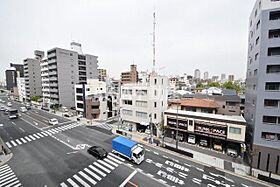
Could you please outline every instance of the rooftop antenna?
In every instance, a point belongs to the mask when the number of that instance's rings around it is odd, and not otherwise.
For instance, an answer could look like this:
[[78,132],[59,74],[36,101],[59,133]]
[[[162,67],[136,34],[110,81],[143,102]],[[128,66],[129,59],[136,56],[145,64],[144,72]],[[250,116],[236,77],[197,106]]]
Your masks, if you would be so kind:
[[153,18],[153,65],[152,74],[155,74],[155,23],[156,25],[155,18],[155,11],[154,9]]

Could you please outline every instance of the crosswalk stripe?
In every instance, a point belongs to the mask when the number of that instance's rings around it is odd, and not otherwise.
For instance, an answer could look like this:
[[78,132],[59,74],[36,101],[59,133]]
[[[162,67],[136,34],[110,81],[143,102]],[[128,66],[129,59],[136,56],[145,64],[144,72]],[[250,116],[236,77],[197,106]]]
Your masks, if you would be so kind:
[[38,133],[37,134],[38,136],[43,137],[44,137],[42,134]]
[[58,132],[53,129],[48,130],[50,131],[54,134]]
[[[4,183],[2,182],[6,182],[6,181],[11,182],[11,181],[10,179],[13,179],[11,178],[16,177],[14,173],[11,173],[14,175],[7,177],[9,178],[6,178],[0,181],[0,187],[1,185],[4,186]],[[10,180],[10,181],[8,181],[9,179]],[[15,179],[17,178],[14,178]]]
[[119,157],[112,153],[110,153],[108,154],[119,160],[123,162],[126,161],[124,159]]
[[52,129],[49,130],[45,132],[47,132],[51,134],[55,134],[54,130],[53,132]]
[[[14,181],[18,179],[16,178],[14,178],[4,183],[0,184],[0,187],[5,186],[9,183]],[[1,182],[3,182],[2,180]]]
[[9,168],[7,169],[0,174],[0,178],[1,177],[9,173],[14,172]]
[[85,187],[90,187],[90,185],[89,185],[79,177],[76,175],[72,176],[78,181]]
[[27,143],[27,142],[24,138],[20,138],[20,139],[23,143]]
[[78,173],[90,182],[94,185],[96,185],[94,184],[98,183],[83,172],[82,171],[78,172]]
[[116,167],[118,167],[118,164],[117,164],[113,162],[107,158],[106,158],[103,160],[110,164]]
[[14,140],[20,145],[22,144],[18,139]]
[[48,134],[48,135],[52,135],[53,133],[46,131],[44,132]]
[[9,173],[4,176],[0,177],[0,181],[3,181],[1,180],[12,175],[15,175],[13,174],[15,173],[11,172]]
[[[13,185],[17,184],[17,187],[18,186],[20,186],[22,184],[20,183],[19,182],[19,180],[16,181],[6,186],[7,187],[12,187],[10,186],[16,187]],[[19,183],[18,185],[17,182],[18,183]]]
[[7,164],[0,166],[0,169],[8,166]]
[[38,139],[40,139],[40,137],[38,135],[34,134],[32,135],[34,136]]
[[21,183],[16,184],[18,185],[16,185],[12,187],[17,187],[21,186]]
[[7,169],[8,168],[10,168],[7,164],[6,167],[1,168],[0,171],[1,172]]
[[68,187],[64,182],[59,185],[62,187]]
[[44,132],[40,132],[45,136],[48,136],[48,134]]
[[69,178],[69,179],[66,180],[74,187],[78,187],[80,186],[76,184],[73,180]]
[[27,139],[30,143],[31,139],[26,136],[25,139]]
[[6,146],[7,144],[8,148],[11,148],[12,147],[10,143],[8,142],[6,142]]
[[108,173],[109,173],[112,172],[98,163],[96,162],[92,163],[101,169]]
[[98,162],[111,169],[112,170],[116,169],[102,160],[97,160]]
[[11,144],[12,142],[13,146],[17,146],[17,145],[12,139]]
[[31,135],[28,136],[33,140],[36,140],[36,138],[35,138]]
[[88,173],[95,178],[100,181],[102,178],[97,175],[91,171],[87,168],[83,169]]
[[118,163],[118,164],[122,164],[122,162],[114,158],[109,155],[106,157],[108,158]]
[[89,165],[90,168],[104,177],[107,175],[101,171],[100,170],[96,168],[91,165]]

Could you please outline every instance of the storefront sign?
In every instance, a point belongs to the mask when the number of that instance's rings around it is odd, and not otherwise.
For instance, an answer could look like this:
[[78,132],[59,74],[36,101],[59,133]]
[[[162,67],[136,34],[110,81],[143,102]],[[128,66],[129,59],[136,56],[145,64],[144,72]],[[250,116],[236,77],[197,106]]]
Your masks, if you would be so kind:
[[[177,120],[172,118],[167,118],[167,124],[168,126],[177,127]],[[178,126],[181,127],[187,128],[188,124],[188,122],[183,120],[178,119]]]
[[195,123],[195,131],[198,132],[204,133],[210,135],[225,137],[227,136],[227,127],[223,126],[217,126],[204,124],[200,124],[196,122]]

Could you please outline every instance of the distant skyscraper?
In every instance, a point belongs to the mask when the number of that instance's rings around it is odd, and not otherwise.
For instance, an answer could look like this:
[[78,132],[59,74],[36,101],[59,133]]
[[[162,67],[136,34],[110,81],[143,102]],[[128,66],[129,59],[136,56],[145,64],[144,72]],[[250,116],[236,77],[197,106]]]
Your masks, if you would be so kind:
[[219,78],[219,76],[212,76],[212,82],[217,82]]
[[209,78],[209,73],[208,72],[204,72],[204,77],[203,78],[204,80],[208,80]]
[[228,77],[228,81],[229,81],[233,82],[234,80],[234,75],[229,75]]
[[194,79],[200,79],[200,70],[199,69],[195,69],[194,74]]
[[222,73],[224,74],[221,74],[221,81],[225,81],[226,79],[226,74]]

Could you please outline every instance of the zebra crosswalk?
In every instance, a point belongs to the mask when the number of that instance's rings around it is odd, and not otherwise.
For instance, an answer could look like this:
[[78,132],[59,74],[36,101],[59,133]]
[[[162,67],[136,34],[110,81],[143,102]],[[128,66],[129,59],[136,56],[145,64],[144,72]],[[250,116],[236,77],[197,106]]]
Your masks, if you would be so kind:
[[105,129],[111,131],[113,127],[113,125],[107,123],[103,123],[101,124],[95,125],[95,127],[97,127]]
[[102,160],[98,160],[89,165],[89,166],[78,172],[64,182],[60,183],[60,187],[72,187],[70,186],[77,187],[82,186],[86,187],[90,187],[97,184],[100,181],[109,174],[116,168],[125,161],[124,159],[119,157],[112,153],[109,153],[107,157],[106,158]]
[[28,135],[24,137],[6,142],[6,144],[8,147],[9,148],[15,147],[20,145],[25,144],[32,141],[38,140],[38,139],[46,137],[57,133],[72,129],[73,128],[77,127],[83,124],[77,123],[73,123],[71,124],[70,124],[62,126],[47,130],[39,132],[34,134]]
[[0,167],[0,187],[17,187],[22,186],[20,182],[15,174],[12,170],[9,165],[6,164]]

